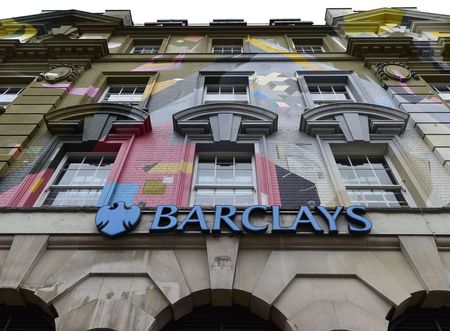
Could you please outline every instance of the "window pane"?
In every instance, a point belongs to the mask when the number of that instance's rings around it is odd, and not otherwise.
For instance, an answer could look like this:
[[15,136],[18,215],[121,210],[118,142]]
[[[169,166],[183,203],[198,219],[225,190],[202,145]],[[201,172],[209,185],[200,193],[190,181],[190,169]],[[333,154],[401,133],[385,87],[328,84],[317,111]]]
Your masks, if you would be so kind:
[[249,184],[249,185],[252,184],[252,170],[240,170],[236,169],[235,174],[235,180],[236,184],[242,185]]
[[113,86],[109,88],[108,93],[113,94],[115,94],[120,93],[121,89],[121,87],[115,87]]
[[356,168],[360,168],[371,169],[371,167],[365,155],[361,156],[350,155],[349,157],[351,161],[351,164]]
[[245,94],[247,93],[246,86],[239,85],[235,85],[237,86],[234,86],[234,90],[235,94]]
[[43,205],[60,206],[95,206],[99,197],[102,191],[98,189],[52,189],[45,201]]
[[234,180],[233,172],[233,168],[231,167],[229,168],[223,168],[217,169],[216,178],[216,183],[219,184],[233,184]]
[[200,156],[198,164],[198,169],[210,169],[214,170],[215,164],[215,157]]
[[210,206],[214,205],[214,190],[210,189],[199,189],[195,191],[195,204],[202,205],[210,205]]
[[214,171],[213,169],[209,170],[205,169],[198,169],[197,174],[197,183],[200,184],[214,184]]
[[407,203],[402,194],[399,190],[348,190],[349,197],[352,203],[360,203],[369,207],[396,207],[407,206]]
[[138,86],[137,88],[136,86],[135,93],[136,94],[143,94],[145,89],[145,86]]
[[378,169],[376,170],[375,171],[376,175],[378,178],[381,184],[386,185],[398,184],[397,183],[395,179],[391,171],[392,170]]
[[216,190],[215,191],[215,204],[218,205],[229,204],[233,205],[234,203],[234,194],[233,189],[218,189]]
[[356,176],[355,171],[352,169],[340,169],[340,171],[344,184],[348,185],[351,184],[358,184],[358,180]]
[[221,88],[221,93],[224,94],[232,94],[233,92],[233,86],[229,85],[222,85]]
[[210,94],[218,94],[219,92],[219,86],[217,85],[208,85],[207,88],[207,93]]
[[378,184],[379,184],[378,180],[373,171],[374,170],[361,170],[356,168],[355,171],[357,176],[359,180],[359,183],[363,185]]
[[254,194],[253,190],[251,189],[236,189],[235,192],[236,197],[235,198],[235,204],[239,206],[247,206],[251,205],[255,203]]

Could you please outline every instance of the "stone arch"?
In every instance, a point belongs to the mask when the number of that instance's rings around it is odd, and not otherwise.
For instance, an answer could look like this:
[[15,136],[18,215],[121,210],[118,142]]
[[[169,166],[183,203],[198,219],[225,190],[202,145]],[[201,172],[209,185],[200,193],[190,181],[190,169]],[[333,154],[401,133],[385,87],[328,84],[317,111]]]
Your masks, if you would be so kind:
[[212,104],[206,104],[186,109],[173,115],[173,126],[175,131],[181,134],[212,134],[214,141],[236,141],[238,134],[260,134],[269,135],[277,130],[278,115],[268,110],[262,108],[249,105],[232,103],[214,103]]
[[142,134],[151,130],[150,116],[148,112],[135,107],[121,104],[109,103],[92,103],[67,107],[59,109],[44,115],[45,122],[49,131],[53,134],[82,134],[83,141],[96,141],[107,134],[112,130],[118,133],[125,133]]
[[414,307],[426,309],[437,309],[441,308],[445,306],[450,307],[450,291],[440,290],[435,290],[429,291],[424,290],[411,293],[410,297],[406,299],[398,305],[393,306],[389,312],[386,317],[387,320],[392,321],[399,317],[407,310]]
[[[54,321],[58,314],[55,308],[52,304],[46,303],[43,299],[38,296],[31,290],[20,287],[21,288],[0,288],[0,306],[4,306],[10,309],[15,308],[20,308],[19,317],[24,313],[34,314],[35,322],[44,320],[48,320],[49,326],[52,324],[54,329]],[[33,318],[30,316],[25,317],[28,319]],[[14,316],[12,321],[14,323]]]
[[335,103],[322,105],[311,109],[301,115],[300,130],[310,135],[330,135],[343,134],[347,141],[370,141],[372,135],[385,136],[393,136],[397,134],[401,134],[405,129],[409,118],[409,114],[403,111],[383,106],[371,104],[361,103],[346,102],[344,103]]
[[448,326],[450,306],[450,291],[444,290],[440,290],[428,291],[424,290],[412,293],[410,297],[406,299],[397,306],[393,306],[385,318],[389,321],[389,326],[388,330],[394,330],[402,324],[401,330],[402,330],[409,325],[415,325],[418,320],[423,325],[423,330],[428,329],[427,323],[436,328],[435,330],[439,330],[441,329],[435,324],[437,320],[442,323],[443,319]]
[[[161,323],[162,318],[159,316],[155,316],[155,322],[158,328],[162,330],[167,324],[180,319],[190,314],[198,308],[204,306],[219,307],[241,307],[247,310],[252,314],[265,321],[269,321],[275,325],[281,330],[286,331],[294,331],[295,329],[290,324],[286,316],[273,305],[273,303],[265,302],[264,299],[256,296],[252,293],[238,289],[212,288],[190,293],[189,295],[179,300],[179,302],[193,302],[193,306],[191,310],[185,310],[180,314],[173,313],[172,316],[177,316],[177,319],[166,320]],[[224,297],[228,297],[232,300],[228,302],[217,303],[213,297],[213,292]],[[268,316],[262,313],[267,306],[270,306],[273,313]],[[205,298],[205,295],[209,297],[208,299],[198,300],[199,296]],[[172,304],[172,310],[174,307]]]
[[281,331],[282,329],[276,326],[271,320],[267,321],[261,318],[247,308],[239,305],[225,306],[220,306],[204,305],[194,308],[191,313],[184,316],[176,321],[172,321],[165,325],[161,330],[164,331],[170,331],[192,329],[215,331],[231,328],[235,329],[244,328],[266,331]]

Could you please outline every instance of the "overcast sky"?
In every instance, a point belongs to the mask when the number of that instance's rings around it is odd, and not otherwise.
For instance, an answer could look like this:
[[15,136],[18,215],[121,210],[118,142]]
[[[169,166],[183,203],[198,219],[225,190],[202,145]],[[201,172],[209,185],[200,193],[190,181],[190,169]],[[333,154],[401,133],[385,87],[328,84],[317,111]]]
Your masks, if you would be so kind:
[[94,12],[102,12],[106,9],[130,9],[135,23],[141,23],[154,21],[158,19],[180,18],[187,19],[192,23],[206,23],[215,18],[242,18],[251,23],[266,23],[271,18],[300,18],[306,21],[312,21],[316,24],[324,24],[325,8],[352,8],[356,10],[364,10],[382,7],[418,7],[419,11],[434,12],[450,15],[450,0],[338,0],[208,0],[79,0],[75,1],[47,0],[17,0],[9,1],[7,6],[3,6],[0,14],[1,18],[8,18],[39,13],[43,9],[49,10],[64,9],[76,9]]

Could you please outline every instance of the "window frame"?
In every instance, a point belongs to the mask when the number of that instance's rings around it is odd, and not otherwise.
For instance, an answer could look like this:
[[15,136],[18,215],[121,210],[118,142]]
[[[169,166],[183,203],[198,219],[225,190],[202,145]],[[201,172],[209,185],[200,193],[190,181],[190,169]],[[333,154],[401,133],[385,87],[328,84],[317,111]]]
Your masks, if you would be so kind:
[[[358,79],[352,71],[335,71],[297,71],[297,79],[305,104],[306,109],[317,107],[326,104],[347,102],[366,103],[374,103],[370,96],[366,93],[358,81]],[[336,84],[343,84],[349,94],[354,100],[337,100],[328,102],[324,102],[317,104],[313,99],[309,90],[308,79],[312,78],[319,81],[312,84],[327,84],[331,85]]]
[[[315,105],[319,106],[325,104],[335,103],[342,102],[357,102],[357,101],[350,89],[348,85],[349,84],[339,82],[333,83],[335,82],[329,83],[308,83],[307,81],[308,88],[308,92]],[[316,94],[320,95],[327,94],[325,93],[312,93],[309,88],[311,84],[318,87],[319,90],[321,86],[330,86],[333,91],[333,93],[328,93],[331,94],[336,95],[341,94],[345,94],[343,93],[336,93],[334,87],[340,86],[344,87],[349,98],[344,100],[335,99],[325,100],[327,99],[321,100],[316,100],[311,96]]]
[[[348,143],[346,140],[321,138],[317,137],[321,150],[326,162],[326,166],[330,175],[335,191],[335,192],[340,204],[347,205],[352,204],[347,190],[347,186],[344,182],[335,159],[335,155],[366,155],[383,156],[390,168],[394,177],[398,184],[395,186],[399,187],[408,206],[392,207],[387,206],[383,207],[370,207],[373,208],[412,208],[417,207],[416,203],[411,194],[408,186],[400,175],[399,171],[390,156],[396,148],[390,140],[381,140],[362,143]],[[334,145],[337,150],[340,146],[345,146],[345,151],[333,151],[333,147],[330,145]],[[378,189],[373,187],[367,186],[368,189]],[[369,144],[372,145],[370,149],[367,148]],[[404,168],[403,164],[400,166]]]
[[[219,35],[208,35],[207,38],[207,42],[205,52],[206,53],[221,55],[230,55],[230,56],[239,54],[248,53],[248,46],[246,43],[247,35],[242,35],[226,37]],[[220,46],[224,47],[225,46],[240,47],[242,52],[238,53],[214,53],[214,46]]]
[[63,167],[71,156],[106,156],[114,156],[114,161],[112,165],[111,169],[107,177],[105,184],[101,186],[100,195],[97,201],[101,198],[108,180],[112,176],[114,176],[115,168],[119,152],[104,152],[100,153],[96,152],[74,152],[66,151],[60,160],[54,172],[46,184],[39,197],[36,201],[34,205],[36,207],[44,207],[53,208],[57,207],[61,208],[68,207],[88,207],[97,207],[97,205],[67,205],[63,206],[57,205],[44,205],[44,203],[53,188],[57,188],[59,187],[69,189],[77,189],[81,188],[92,189],[90,188],[96,189],[100,187],[100,185],[73,185],[55,185],[54,183],[60,174]]
[[[247,79],[247,83],[246,85],[240,84],[207,84],[205,78],[205,85],[203,93],[203,103],[206,104],[210,103],[227,102],[234,102],[238,103],[249,104],[250,102],[249,93],[249,89],[248,76]],[[216,95],[222,95],[229,96],[229,99],[224,98],[225,100],[212,101],[208,101],[207,99],[208,93],[208,87],[211,86],[217,86],[219,89],[219,93]],[[243,96],[244,94],[236,94],[234,91],[236,86],[245,86],[245,99],[245,101],[243,97],[241,98],[235,96],[241,95]],[[233,91],[232,93],[221,93],[220,91],[223,87],[228,85],[232,87]],[[240,78],[243,76],[238,76],[235,78]]]
[[[253,101],[252,93],[253,91],[251,82],[254,80],[254,72],[244,71],[240,72],[199,72],[198,77],[197,86],[194,95],[193,106],[217,103],[226,102],[252,105],[254,100]],[[205,102],[206,90],[206,82],[208,77],[237,77],[235,78],[244,77],[247,79],[247,102],[243,102],[230,100],[216,101]]]
[[[197,189],[209,189],[213,190],[220,189],[253,189],[253,204],[257,204],[258,198],[258,191],[255,153],[243,152],[221,152],[220,149],[216,152],[196,152],[195,156],[190,197],[190,206],[196,205],[195,201],[196,195],[195,193]],[[197,179],[199,164],[199,160],[200,156],[213,156],[216,158],[219,156],[230,156],[234,157],[239,156],[250,156],[251,160],[252,170],[252,185],[222,184],[198,184]],[[201,205],[207,207],[215,207],[215,197],[213,205]],[[235,204],[232,205],[239,207],[246,207]]]
[[[300,54],[319,54],[324,53],[326,52],[324,46],[321,44],[316,44],[318,45],[312,44],[299,44],[297,45],[294,41],[294,47],[297,53]],[[313,48],[320,48],[320,51],[317,51]],[[312,51],[306,51],[305,48],[308,48]],[[301,48],[301,51],[298,49]]]
[[[342,182],[342,184],[345,188],[347,195],[349,195],[349,190],[378,190],[387,192],[388,191],[399,191],[407,205],[398,207],[410,207],[411,200],[410,202],[406,193],[405,195],[406,189],[401,183],[400,177],[388,155],[381,154],[377,153],[352,153],[354,152],[346,153],[333,153],[333,157],[340,156],[373,156],[382,157],[385,161],[394,178],[394,179],[397,184],[387,185],[389,184],[345,184],[340,171],[338,161],[337,163],[335,159],[335,163],[339,173],[339,178]],[[390,207],[389,205],[384,207]]]
[[[449,83],[441,82],[433,82],[435,83],[430,83],[430,84],[432,88],[435,92],[442,100],[446,102],[450,102],[450,81]],[[449,96],[445,97],[444,98],[444,94],[438,89],[437,85],[444,86],[447,88],[448,92],[445,93]]]
[[[133,46],[130,51],[131,54],[144,55],[153,54],[157,54],[160,52],[161,46],[148,44],[149,45],[133,45]],[[137,47],[142,47],[143,49],[147,48],[151,48],[153,49],[157,48],[157,51],[147,52],[135,52],[135,51]]]
[[[114,103],[126,105],[133,107],[141,108],[142,105],[145,100],[144,96],[147,85],[143,84],[108,84],[102,94],[98,101],[98,102],[105,103]],[[145,88],[141,96],[141,100],[135,105],[125,102],[104,100],[109,91],[112,87],[122,87],[120,88],[129,87],[141,87]]]
[[[5,102],[0,101],[0,107],[2,107],[6,108],[18,98],[21,94],[26,89],[27,85],[17,84],[0,84],[0,88],[5,88],[9,89],[14,88],[21,88],[20,92],[17,94],[15,94],[16,96],[13,100],[7,103]],[[1,93],[0,95],[5,95],[5,93]]]
[[[213,190],[220,189],[251,189],[253,192],[253,204],[257,204],[258,198],[258,189],[256,173],[256,162],[255,153],[243,152],[219,152],[195,152],[194,168],[192,174],[192,182],[191,189],[190,206],[195,205],[195,193],[197,189],[209,189]],[[250,156],[252,167],[252,184],[245,185],[231,184],[197,184],[198,167],[200,156],[213,156],[216,158],[220,156],[230,156],[234,157],[239,156]],[[214,205],[201,205],[207,207],[213,207],[216,205],[214,197]],[[246,207],[235,204],[232,205],[239,207]],[[215,180],[217,178],[216,174],[214,176]]]
[[[125,48],[124,52],[128,54],[139,55],[145,55],[158,54],[165,53],[169,42],[170,36],[164,35],[159,36],[155,36],[151,38],[147,38],[137,37],[130,36],[129,44]],[[159,50],[155,53],[133,53],[133,49],[137,46],[155,46],[159,44]]]

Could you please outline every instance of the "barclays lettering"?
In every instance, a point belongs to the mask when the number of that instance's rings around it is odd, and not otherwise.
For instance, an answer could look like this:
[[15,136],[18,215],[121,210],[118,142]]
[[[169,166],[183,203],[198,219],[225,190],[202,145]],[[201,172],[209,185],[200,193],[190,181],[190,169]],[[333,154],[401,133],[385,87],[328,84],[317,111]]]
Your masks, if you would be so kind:
[[[307,206],[301,206],[289,225],[282,224],[280,216],[280,206],[268,207],[264,205],[257,205],[251,206],[238,213],[236,206],[226,205],[217,205],[214,210],[207,210],[207,216],[213,212],[212,223],[208,223],[205,213],[202,207],[198,205],[193,206],[179,223],[178,213],[179,209],[172,205],[158,205],[156,209],[149,231],[151,233],[184,233],[187,229],[197,231],[201,233],[220,233],[224,231],[239,234],[243,233],[254,234],[266,233],[279,234],[295,234],[301,231],[306,231],[321,234],[327,233],[331,235],[339,233],[337,225],[338,217],[342,214],[348,222],[348,234],[368,234],[372,228],[372,222],[364,216],[366,212],[365,207],[360,205],[353,205],[346,208],[338,206],[331,210],[321,206],[316,206],[313,211]],[[138,206],[127,207],[124,202],[117,202],[110,206],[105,206],[99,209],[96,218],[96,224],[99,232],[110,238],[117,237],[134,230],[140,222],[141,211]]]

